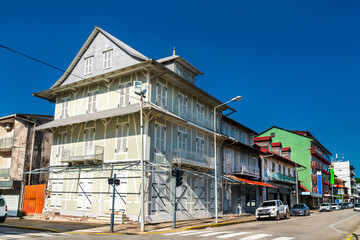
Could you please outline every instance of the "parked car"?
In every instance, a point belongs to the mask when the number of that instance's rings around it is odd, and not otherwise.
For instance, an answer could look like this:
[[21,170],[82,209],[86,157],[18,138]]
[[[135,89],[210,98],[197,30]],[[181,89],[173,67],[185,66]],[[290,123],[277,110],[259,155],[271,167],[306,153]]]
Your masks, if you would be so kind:
[[6,220],[7,216],[7,206],[6,201],[4,197],[0,196],[0,223],[4,222]]
[[340,204],[336,203],[332,203],[331,206],[333,210],[340,210],[341,208]]
[[355,203],[354,206],[354,211],[360,211],[360,203]]
[[284,205],[281,200],[271,200],[262,202],[258,209],[256,209],[255,214],[255,215],[258,221],[261,218],[273,218],[276,220],[280,220],[281,217],[289,218],[290,214],[290,213],[288,205]]
[[290,214],[291,216],[295,215],[296,217],[296,215],[305,216],[310,215],[310,211],[309,207],[305,204],[304,203],[300,203],[298,204],[294,204],[292,208],[290,210]]
[[319,212],[324,211],[332,211],[332,207],[330,203],[322,203],[320,206],[319,210],[321,211]]
[[345,209],[349,209],[350,207],[349,208],[349,203],[345,202],[346,203],[342,203],[342,208]]
[[352,202],[348,202],[349,208],[354,208],[354,203]]

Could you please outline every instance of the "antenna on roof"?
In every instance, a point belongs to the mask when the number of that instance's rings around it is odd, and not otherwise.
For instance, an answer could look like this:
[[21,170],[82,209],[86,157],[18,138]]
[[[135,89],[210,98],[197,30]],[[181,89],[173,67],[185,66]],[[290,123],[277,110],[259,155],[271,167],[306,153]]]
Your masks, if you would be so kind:
[[174,45],[173,52],[173,56],[175,56],[175,53],[176,49]]

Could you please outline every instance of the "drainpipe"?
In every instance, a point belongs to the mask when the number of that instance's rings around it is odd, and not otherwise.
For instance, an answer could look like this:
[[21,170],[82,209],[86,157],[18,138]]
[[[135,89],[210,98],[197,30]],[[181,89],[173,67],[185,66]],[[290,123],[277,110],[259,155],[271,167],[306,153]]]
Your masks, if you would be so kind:
[[[33,155],[34,157],[33,151],[35,142],[35,138],[36,132],[37,131],[33,130],[33,133],[31,145],[30,155],[31,153],[30,162],[29,172],[28,181],[27,185],[31,185],[31,179],[32,173],[31,175],[33,160]],[[34,129],[36,126],[36,124],[34,124]]]

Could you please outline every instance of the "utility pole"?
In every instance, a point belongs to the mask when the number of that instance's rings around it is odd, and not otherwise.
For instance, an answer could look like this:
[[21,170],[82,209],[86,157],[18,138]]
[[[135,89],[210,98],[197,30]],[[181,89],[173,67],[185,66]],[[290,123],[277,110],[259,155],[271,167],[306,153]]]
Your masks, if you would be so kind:
[[114,222],[114,213],[115,197],[115,189],[116,183],[115,185],[116,177],[116,173],[114,173],[113,180],[113,191],[112,206],[111,221],[110,227],[110,231],[113,232]]

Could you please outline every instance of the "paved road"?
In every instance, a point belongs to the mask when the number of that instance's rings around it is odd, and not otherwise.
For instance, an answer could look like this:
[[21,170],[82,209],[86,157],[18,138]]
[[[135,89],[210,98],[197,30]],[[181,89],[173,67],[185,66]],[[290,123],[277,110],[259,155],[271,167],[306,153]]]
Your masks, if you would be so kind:
[[69,239],[69,234],[59,233],[47,232],[35,230],[27,229],[12,228],[4,227],[0,227],[0,238],[1,240],[6,239],[32,239],[30,238],[37,239],[55,239],[53,238],[60,239]]
[[[280,221],[267,221],[253,222],[199,230],[193,230],[168,233],[164,233],[144,235],[119,235],[115,236],[101,235],[67,234],[62,234],[24,230],[11,228],[0,228],[0,235],[0,239],[39,238],[44,240],[57,239],[84,239],[88,240],[93,239],[144,239],[148,240],[153,239],[157,240],[168,239],[205,240],[211,239],[248,240],[271,240],[269,239],[284,240],[301,239],[342,240],[346,239],[351,233],[360,229],[360,213],[350,209],[340,211],[317,213],[312,214],[306,217],[293,217],[290,219],[283,219]],[[8,233],[2,233],[5,229]]]

